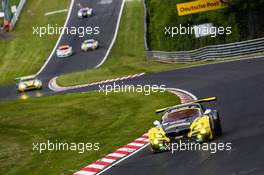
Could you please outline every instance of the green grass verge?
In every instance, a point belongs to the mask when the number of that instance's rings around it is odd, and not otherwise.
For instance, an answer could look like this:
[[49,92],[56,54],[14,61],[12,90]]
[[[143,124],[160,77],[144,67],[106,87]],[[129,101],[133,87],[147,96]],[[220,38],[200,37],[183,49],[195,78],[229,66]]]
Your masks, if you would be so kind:
[[108,58],[104,64],[100,68],[87,70],[83,72],[78,72],[64,75],[58,78],[58,84],[63,86],[67,86],[93,82],[103,80],[109,79],[132,74],[146,72],[148,73],[157,72],[194,65],[201,64],[205,64],[209,62],[197,62],[190,64],[164,64],[153,61],[147,61],[144,54],[144,15],[143,2],[141,1],[127,1],[125,7],[120,26],[120,28],[117,39],[111,52]]
[[23,76],[36,73],[44,63],[54,46],[59,36],[57,35],[50,36],[46,36],[41,38],[37,35],[33,35],[33,27],[41,26],[45,26],[48,24],[53,25],[58,24],[59,26],[63,25],[66,17],[66,13],[60,13],[55,15],[45,16],[43,15],[47,12],[66,8],[69,4],[68,0],[57,1],[49,0],[39,0],[35,1],[27,1],[19,20],[14,31],[10,35],[9,37],[0,40],[0,50],[1,48],[0,57],[0,84],[13,83],[15,77]]
[[[1,174],[12,175],[60,175],[69,175],[90,163],[126,144],[145,133],[152,126],[152,122],[156,119],[160,119],[160,116],[155,115],[154,110],[158,108],[179,103],[179,98],[169,93],[154,93],[148,96],[138,93],[111,93],[107,96],[101,93],[95,92],[75,94],[30,99],[4,103],[0,103],[0,164]],[[72,151],[43,152],[42,154],[33,151],[32,143],[43,142],[49,140],[55,142],[72,143],[89,142],[93,143],[100,142],[100,151],[88,151],[82,154]]]

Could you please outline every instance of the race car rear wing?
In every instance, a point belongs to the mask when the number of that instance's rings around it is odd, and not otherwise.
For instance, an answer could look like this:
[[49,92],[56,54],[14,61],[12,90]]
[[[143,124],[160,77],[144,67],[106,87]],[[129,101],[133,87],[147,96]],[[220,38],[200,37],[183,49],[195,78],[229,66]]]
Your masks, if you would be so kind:
[[205,98],[192,101],[185,103],[184,103],[177,105],[163,108],[159,109],[156,110],[156,114],[162,113],[163,112],[170,108],[180,106],[187,104],[200,103],[214,101],[218,98],[214,97],[207,97],[209,98]]
[[32,79],[37,77],[35,75],[31,75],[30,76],[18,77],[14,79],[19,81],[20,80]]

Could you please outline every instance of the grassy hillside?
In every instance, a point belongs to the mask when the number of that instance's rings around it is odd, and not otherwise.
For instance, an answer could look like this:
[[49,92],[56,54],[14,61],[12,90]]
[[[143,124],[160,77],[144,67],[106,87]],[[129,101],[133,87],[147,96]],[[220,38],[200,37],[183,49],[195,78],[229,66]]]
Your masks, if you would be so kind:
[[[264,36],[263,29],[262,31],[261,26],[264,27],[264,23],[262,22],[263,10],[249,7],[244,0],[237,0],[236,4],[224,9],[193,14],[182,16],[178,16],[178,13],[176,9],[176,4],[184,2],[182,0],[170,0],[166,1],[162,0],[146,0],[147,4],[148,22],[148,37],[149,45],[152,50],[177,51],[186,50],[190,50],[209,45],[221,44],[228,43],[250,39],[259,37]],[[232,27],[231,32],[232,30],[232,35],[218,35],[217,37],[213,37],[207,36],[196,39],[194,34],[186,35],[179,35],[172,37],[164,34],[165,30],[164,28],[169,26],[172,27],[174,26],[179,27],[181,23],[181,25],[187,27],[191,27],[195,25],[203,24],[206,23],[212,23],[216,27]],[[244,5],[247,7],[240,10],[240,6]],[[264,4],[257,1],[256,4]],[[185,2],[194,1],[192,0],[186,0]],[[251,4],[254,2],[250,2]]]
[[[0,167],[1,171],[0,174],[11,175],[69,175],[90,163],[126,144],[145,133],[151,127],[154,120],[161,117],[154,114],[156,108],[179,103],[179,99],[173,95],[166,93],[155,93],[148,96],[138,93],[112,93],[106,96],[102,93],[94,92],[91,93],[73,94],[69,95],[38,98],[4,103],[0,103]],[[33,150],[33,143],[38,143],[47,142],[48,139],[53,142],[70,143],[89,143],[99,143],[100,147],[99,151],[90,151],[80,154],[76,151],[58,151],[52,152],[46,151],[41,154]]]
[[53,25],[57,24],[59,25],[63,25],[66,17],[66,13],[60,13],[55,15],[45,16],[43,15],[47,12],[67,8],[69,4],[68,0],[57,1],[51,0],[31,0],[27,1],[16,27],[14,31],[9,35],[0,39],[0,80],[0,84],[5,83],[14,83],[14,78],[19,76],[23,76],[36,73],[44,63],[54,46],[59,35],[47,36],[41,38],[37,35],[33,35],[33,27],[44,26],[48,24]]
[[203,63],[204,64],[208,62],[198,62],[191,64],[164,64],[153,61],[149,61],[145,59],[144,40],[144,15],[143,0],[138,1],[126,1],[125,7],[122,18],[118,34],[117,39],[112,50],[111,51],[109,56],[104,64],[100,68],[87,70],[82,72],[78,72],[61,76],[58,80],[58,84],[66,86],[87,83],[103,80],[114,78],[122,76],[126,76],[132,74],[145,72],[149,73],[162,71],[199,64]]

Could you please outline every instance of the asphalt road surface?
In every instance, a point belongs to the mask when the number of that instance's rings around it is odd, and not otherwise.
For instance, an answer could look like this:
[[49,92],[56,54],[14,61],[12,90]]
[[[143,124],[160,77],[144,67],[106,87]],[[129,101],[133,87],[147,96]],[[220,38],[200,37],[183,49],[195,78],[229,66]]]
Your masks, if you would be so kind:
[[231,151],[220,151],[214,154],[204,151],[179,151],[173,154],[168,152],[152,154],[148,147],[110,169],[102,174],[109,175],[174,175],[188,175],[192,174],[201,175],[207,174],[214,175],[242,175],[246,174],[259,175],[264,175],[264,149],[263,145],[264,131],[263,109],[264,89],[264,59],[254,59],[235,62],[224,63],[193,68],[169,71],[156,74],[148,75],[132,80],[125,82],[129,84],[164,84],[168,87],[172,87],[185,89],[195,94],[198,98],[212,96],[217,96],[218,100],[214,105],[218,110],[221,116],[223,128],[223,135],[215,141],[227,143],[230,142],[232,147]]

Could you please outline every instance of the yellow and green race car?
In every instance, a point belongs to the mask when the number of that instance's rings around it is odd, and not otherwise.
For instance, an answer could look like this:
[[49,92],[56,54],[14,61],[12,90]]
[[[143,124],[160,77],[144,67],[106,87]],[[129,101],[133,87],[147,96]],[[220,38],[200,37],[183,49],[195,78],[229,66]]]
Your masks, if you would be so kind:
[[181,140],[186,140],[198,143],[209,141],[222,134],[222,129],[219,115],[216,110],[208,109],[205,110],[203,106],[199,103],[206,102],[216,100],[216,97],[207,98],[193,101],[187,103],[164,108],[156,111],[156,113],[163,113],[161,121],[154,121],[155,127],[151,128],[148,132],[150,147],[153,152],[157,152],[166,151],[169,144]]
[[16,83],[16,87],[18,91],[19,92],[23,92],[27,90],[40,89],[42,89],[42,84],[41,80],[37,78],[34,76],[28,76],[24,77],[20,77],[15,79],[19,81]]

